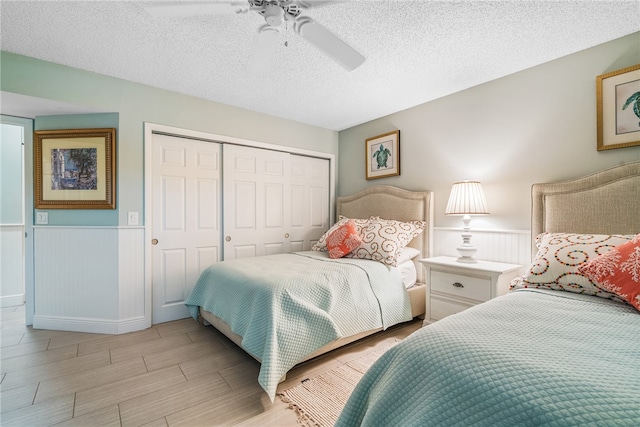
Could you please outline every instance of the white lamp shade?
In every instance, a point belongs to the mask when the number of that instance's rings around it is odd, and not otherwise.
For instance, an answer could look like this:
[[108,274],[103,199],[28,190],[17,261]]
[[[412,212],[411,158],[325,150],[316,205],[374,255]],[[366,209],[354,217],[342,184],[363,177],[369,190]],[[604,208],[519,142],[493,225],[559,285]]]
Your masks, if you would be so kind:
[[479,181],[464,181],[453,184],[445,212],[446,215],[473,215],[488,214],[486,199]]

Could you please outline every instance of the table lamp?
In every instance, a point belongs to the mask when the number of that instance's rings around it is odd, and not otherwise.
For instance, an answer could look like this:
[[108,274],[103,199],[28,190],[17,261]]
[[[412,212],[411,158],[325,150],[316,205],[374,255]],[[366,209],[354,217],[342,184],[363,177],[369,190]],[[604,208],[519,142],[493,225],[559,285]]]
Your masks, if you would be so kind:
[[454,183],[452,187],[445,213],[445,215],[463,215],[463,224],[464,224],[462,236],[464,242],[456,248],[460,255],[457,261],[464,263],[474,263],[478,261],[472,257],[477,250],[470,242],[471,238],[470,225],[471,215],[483,215],[488,214],[485,196],[479,181],[466,181]]

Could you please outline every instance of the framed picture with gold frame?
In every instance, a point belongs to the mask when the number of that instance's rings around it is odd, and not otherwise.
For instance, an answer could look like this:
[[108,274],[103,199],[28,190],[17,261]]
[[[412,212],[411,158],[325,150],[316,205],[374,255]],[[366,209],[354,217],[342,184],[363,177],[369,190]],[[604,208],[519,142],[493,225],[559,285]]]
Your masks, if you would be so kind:
[[115,128],[96,128],[90,129],[56,130],[42,130],[34,132],[34,201],[36,209],[115,209],[116,205],[116,150]]
[[597,150],[599,151],[640,145],[640,64],[601,75],[596,77],[597,119]]
[[368,180],[400,175],[400,130],[394,131],[366,139],[366,146],[365,150],[366,162],[366,179]]

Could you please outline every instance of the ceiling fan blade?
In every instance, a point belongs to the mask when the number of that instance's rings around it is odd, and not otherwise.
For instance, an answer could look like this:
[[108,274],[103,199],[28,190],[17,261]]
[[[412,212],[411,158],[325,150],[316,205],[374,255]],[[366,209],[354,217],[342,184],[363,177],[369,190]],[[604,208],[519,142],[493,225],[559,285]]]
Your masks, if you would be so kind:
[[260,75],[268,73],[272,68],[274,61],[273,59],[279,44],[279,31],[275,28],[268,25],[263,25],[259,30],[254,39],[251,57],[249,64],[249,71],[255,75]]
[[298,0],[297,3],[301,8],[307,9],[323,7],[327,5],[335,4],[340,2],[337,0]]
[[209,15],[234,14],[243,13],[249,11],[249,3],[245,0],[229,0],[220,2],[188,2],[182,3],[146,5],[144,8],[150,15],[161,18],[186,17]]
[[304,39],[313,45],[332,59],[348,71],[352,71],[359,66],[365,61],[365,57],[359,53],[324,27],[312,19],[307,17],[296,19],[295,31]]

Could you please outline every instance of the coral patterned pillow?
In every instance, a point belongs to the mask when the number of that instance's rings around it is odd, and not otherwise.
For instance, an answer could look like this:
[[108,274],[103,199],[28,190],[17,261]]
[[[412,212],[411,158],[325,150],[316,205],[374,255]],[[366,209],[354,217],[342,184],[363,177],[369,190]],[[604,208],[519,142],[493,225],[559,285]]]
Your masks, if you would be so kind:
[[373,216],[367,219],[353,219],[340,215],[338,221],[323,234],[317,242],[310,248],[314,251],[327,251],[326,241],[329,235],[344,225],[350,220],[354,221],[359,234],[362,234],[363,229],[366,228],[371,220],[378,219],[378,217]]
[[579,271],[584,274],[596,284],[594,285],[608,292],[614,293],[635,307],[636,309],[640,310],[640,233],[630,241],[616,247],[595,259],[579,267]]
[[345,224],[334,230],[326,239],[326,245],[328,252],[330,258],[342,258],[359,246],[362,241],[358,228],[354,220],[348,220]]

